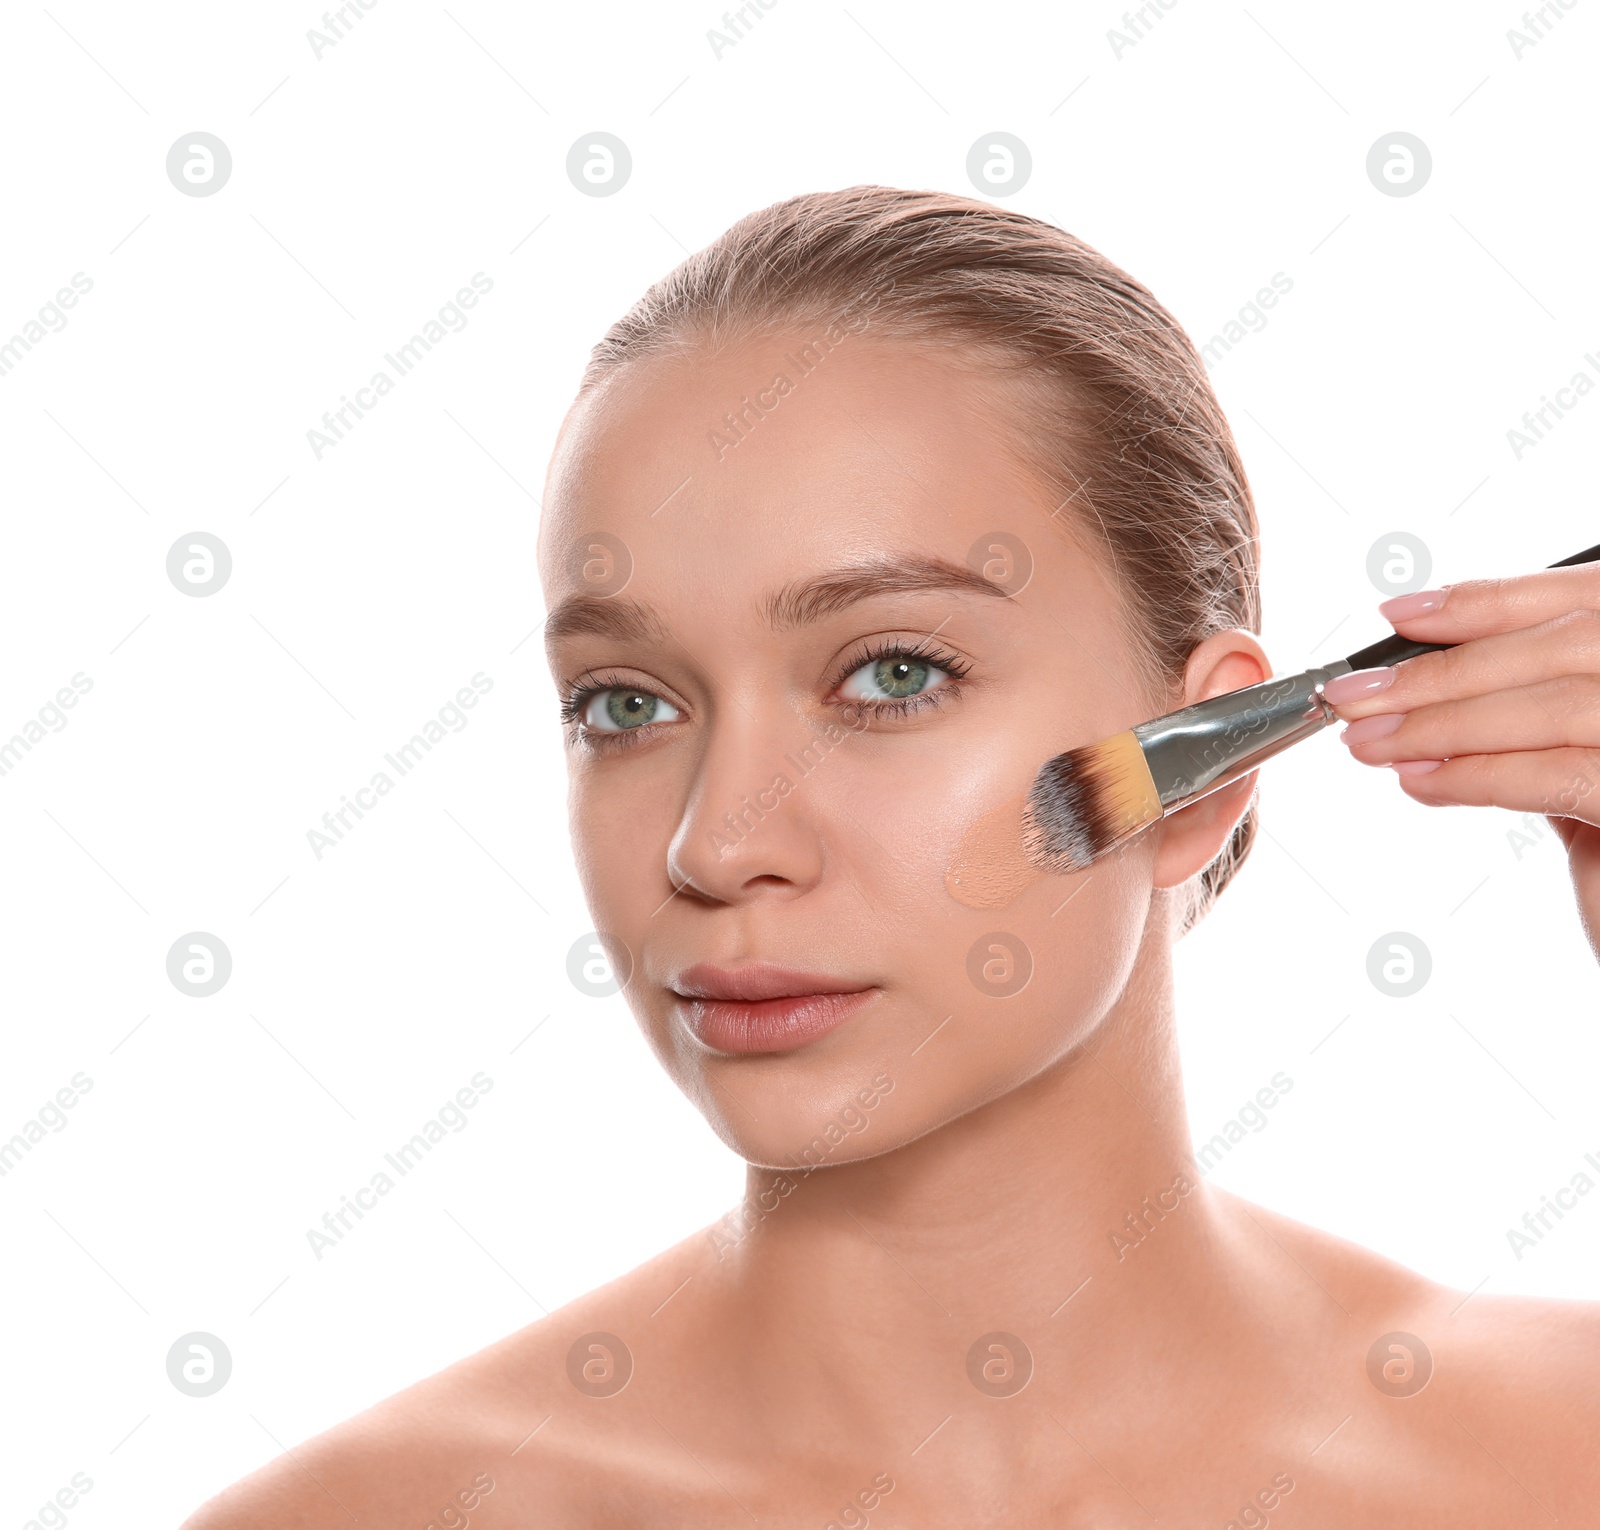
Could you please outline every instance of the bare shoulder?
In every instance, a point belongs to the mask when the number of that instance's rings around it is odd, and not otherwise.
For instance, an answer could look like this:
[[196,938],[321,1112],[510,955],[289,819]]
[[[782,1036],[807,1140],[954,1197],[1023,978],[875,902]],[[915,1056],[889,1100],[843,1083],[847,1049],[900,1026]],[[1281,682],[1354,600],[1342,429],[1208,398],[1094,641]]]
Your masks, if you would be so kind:
[[666,1336],[669,1328],[651,1316],[707,1267],[705,1235],[701,1232],[570,1304],[298,1445],[203,1504],[181,1530],[343,1530],[353,1522],[412,1530],[461,1530],[536,1522],[548,1526],[632,1522],[627,1510],[643,1484],[671,1499],[686,1474],[666,1450],[641,1447],[640,1432],[627,1412],[592,1406],[627,1389],[640,1351]]
[[1600,1489],[1600,1347],[1600,1303],[1509,1295],[1450,1293],[1456,1300],[1444,1348],[1452,1394],[1462,1401],[1458,1411],[1464,1426],[1521,1441],[1531,1455],[1544,1457],[1551,1469],[1567,1474],[1583,1468],[1583,1481],[1596,1494]]
[[1600,1495],[1600,1491],[1600,1302],[1495,1294],[1489,1285],[1474,1291],[1441,1285],[1364,1247],[1220,1192],[1215,1192],[1236,1215],[1245,1237],[1259,1238],[1297,1264],[1346,1315],[1338,1323],[1348,1366],[1361,1366],[1374,1399],[1427,1402],[1413,1413],[1419,1438],[1442,1420],[1436,1439],[1455,1441],[1464,1455],[1517,1463],[1516,1478],[1532,1473],[1572,1506]]

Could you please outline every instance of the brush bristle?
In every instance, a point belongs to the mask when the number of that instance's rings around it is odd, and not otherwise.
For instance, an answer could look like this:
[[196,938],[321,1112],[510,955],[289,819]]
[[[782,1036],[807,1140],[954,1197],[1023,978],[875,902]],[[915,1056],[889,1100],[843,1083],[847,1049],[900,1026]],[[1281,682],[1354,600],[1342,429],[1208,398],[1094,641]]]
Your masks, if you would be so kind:
[[1054,757],[1041,768],[1030,794],[1024,817],[1024,844],[1033,863],[1060,876],[1084,869],[1104,853],[1162,816],[1162,805],[1137,735],[1128,731]]

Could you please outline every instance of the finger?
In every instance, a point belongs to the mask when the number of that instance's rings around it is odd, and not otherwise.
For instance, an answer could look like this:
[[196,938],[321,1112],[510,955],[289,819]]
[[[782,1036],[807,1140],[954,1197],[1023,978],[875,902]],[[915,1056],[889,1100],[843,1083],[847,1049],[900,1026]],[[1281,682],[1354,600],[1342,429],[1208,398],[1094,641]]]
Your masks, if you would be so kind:
[[1487,694],[1574,675],[1600,673],[1600,610],[1582,609],[1566,611],[1533,627],[1472,640],[1456,647],[1423,654],[1386,668],[1358,671],[1326,682],[1323,696],[1347,722],[1379,712],[1410,711],[1445,700]]
[[1406,636],[1431,642],[1458,642],[1530,626],[1575,609],[1600,607],[1600,565],[1598,561],[1506,578],[1465,581],[1393,598],[1380,604],[1379,612]]
[[1588,824],[1600,824],[1600,759],[1593,750],[1563,749],[1534,752],[1459,756],[1425,772],[1397,773],[1402,789],[1415,800],[1428,805],[1495,806],[1515,811],[1578,819]]
[[1582,826],[1577,821],[1562,817],[1552,817],[1547,819],[1565,847],[1570,851],[1574,837],[1582,831]]
[[1428,705],[1408,712],[1369,715],[1351,723],[1339,736],[1358,761],[1385,766],[1403,760],[1449,759],[1459,756],[1556,749],[1564,747],[1600,748],[1600,673],[1563,677],[1512,690]]

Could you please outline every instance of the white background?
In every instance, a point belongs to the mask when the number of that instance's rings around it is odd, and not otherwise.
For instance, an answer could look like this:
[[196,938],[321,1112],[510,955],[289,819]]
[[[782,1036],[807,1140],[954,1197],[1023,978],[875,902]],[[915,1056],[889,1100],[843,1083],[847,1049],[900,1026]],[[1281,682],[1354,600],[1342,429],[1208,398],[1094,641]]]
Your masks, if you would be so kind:
[[[0,783],[5,949],[0,1139],[19,1129],[80,1069],[94,1087],[0,1185],[5,1275],[2,1524],[22,1524],[77,1471],[94,1479],[72,1525],[163,1526],[273,1454],[620,1273],[733,1205],[743,1170],[657,1069],[620,998],[587,1000],[566,979],[566,952],[589,929],[566,840],[560,734],[541,649],[533,545],[545,461],[589,346],[648,284],[743,213],[794,192],[872,182],[969,192],[967,150],[998,129],[1030,145],[1033,175],[1009,203],[1074,230],[1148,284],[1202,342],[1280,271],[1293,289],[1212,374],[1243,448],[1262,514],[1267,647],[1283,672],[1384,636],[1366,555],[1389,532],[1420,536],[1440,580],[1530,570],[1600,539],[1591,462],[1600,398],[1589,396],[1519,462],[1505,433],[1600,350],[1593,287],[1596,7],[1581,2],[1518,59],[1507,36],[1521,4],[1176,5],[1117,57],[1117,5],[967,7],[781,0],[717,58],[713,4],[421,5],[382,0],[318,60],[313,6],[59,4],[7,17],[0,344],[81,270],[94,290],[1,380],[0,740],[82,671],[94,688]],[[1600,1152],[1596,984],[1553,833],[1517,850],[1509,813],[1423,809],[1323,736],[1267,768],[1259,848],[1207,922],[1180,946],[1182,1036],[1194,1127],[1206,1139],[1281,1069],[1295,1084],[1214,1180],[1466,1290],[1600,1296],[1600,1194],[1517,1261],[1505,1232]],[[319,1263],[306,1232],[481,1069],[494,1087],[429,1159]],[[319,462],[305,434],[479,270],[495,285],[450,337]],[[319,862],[305,835],[479,671],[494,688],[431,755]],[[235,1369],[219,1394],[196,1400],[167,1381],[168,1347],[197,1329],[224,1339]],[[182,996],[165,975],[167,949],[190,930],[219,935],[235,965],[213,998]],[[166,577],[168,547],[197,529],[228,544],[233,576],[214,597],[187,598]],[[629,144],[633,176],[613,197],[581,196],[564,170],[570,145],[598,130]],[[1365,174],[1369,146],[1398,129],[1428,144],[1434,170],[1416,196],[1382,196]],[[164,173],[169,146],[198,130],[227,143],[234,170],[216,196],[181,196]],[[1433,976],[1412,998],[1388,998],[1367,979],[1367,950],[1392,930],[1426,942]]]

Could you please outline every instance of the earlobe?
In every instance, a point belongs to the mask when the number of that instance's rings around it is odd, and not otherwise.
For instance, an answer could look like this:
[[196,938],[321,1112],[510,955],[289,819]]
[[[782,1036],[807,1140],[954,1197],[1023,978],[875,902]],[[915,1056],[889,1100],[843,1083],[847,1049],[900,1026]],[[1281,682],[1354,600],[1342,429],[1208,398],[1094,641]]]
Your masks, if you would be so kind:
[[1253,771],[1164,818],[1155,828],[1161,837],[1153,871],[1153,887],[1174,888],[1197,874],[1221,854],[1250,803],[1260,773]]
[[[1153,870],[1153,885],[1160,888],[1175,887],[1193,877],[1221,853],[1249,805],[1259,774],[1253,771],[1164,818],[1156,828],[1160,841]],[[1239,628],[1211,635],[1192,651],[1186,668],[1184,697],[1180,705],[1188,705],[1271,679],[1272,668],[1257,638]]]

